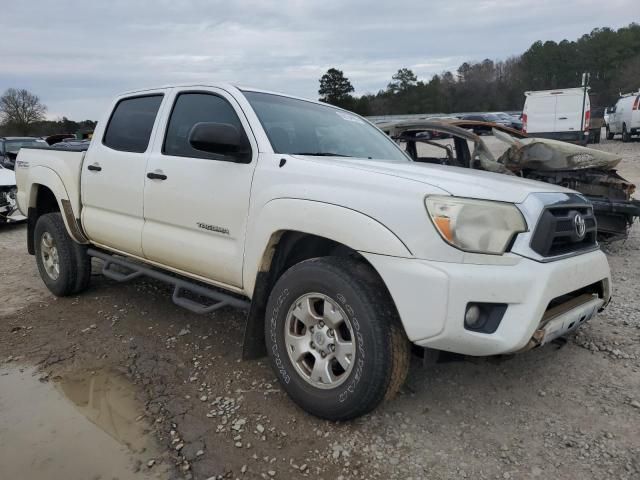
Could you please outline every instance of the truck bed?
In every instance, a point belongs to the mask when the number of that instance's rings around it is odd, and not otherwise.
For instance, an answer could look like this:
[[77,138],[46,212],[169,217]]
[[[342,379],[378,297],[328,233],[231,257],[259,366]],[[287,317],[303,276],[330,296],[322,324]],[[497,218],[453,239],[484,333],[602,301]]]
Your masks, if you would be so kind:
[[67,199],[70,203],[75,217],[79,218],[81,209],[80,200],[80,175],[86,151],[86,148],[63,149],[48,147],[29,148],[25,147],[20,150],[16,162],[15,171],[18,190],[17,200],[19,208],[23,215],[27,215],[29,200],[33,187],[42,183],[49,186],[57,185],[59,191],[53,192],[59,200]]

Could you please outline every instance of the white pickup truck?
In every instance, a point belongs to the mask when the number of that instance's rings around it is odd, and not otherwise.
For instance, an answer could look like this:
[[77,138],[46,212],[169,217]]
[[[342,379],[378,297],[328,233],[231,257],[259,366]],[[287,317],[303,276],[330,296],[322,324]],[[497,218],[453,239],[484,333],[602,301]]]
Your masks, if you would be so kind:
[[607,260],[596,242],[596,224],[590,203],[573,191],[543,183],[476,170],[415,162],[385,134],[357,115],[318,102],[228,85],[172,86],[121,94],[99,123],[87,152],[23,147],[16,162],[19,208],[28,218],[28,251],[34,254],[44,283],[56,296],[74,295],[88,287],[92,257],[101,258],[105,275],[123,281],[145,274],[174,284],[174,302],[203,314],[225,305],[248,308],[244,358],[268,354],[279,381],[292,399],[307,411],[331,420],[345,420],[364,414],[400,389],[408,369],[411,344],[470,355],[485,356],[523,351],[544,344],[575,329],[608,303],[612,285]]

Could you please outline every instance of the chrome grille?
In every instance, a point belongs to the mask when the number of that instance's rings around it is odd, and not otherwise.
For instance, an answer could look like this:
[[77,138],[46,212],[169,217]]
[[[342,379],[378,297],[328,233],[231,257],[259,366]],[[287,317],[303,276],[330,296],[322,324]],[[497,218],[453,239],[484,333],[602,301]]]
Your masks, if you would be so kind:
[[[597,224],[591,203],[578,193],[532,193],[517,207],[522,211],[530,230],[517,236],[510,252],[541,262],[549,262],[599,249],[596,238]],[[584,236],[580,236],[576,230],[576,214],[584,221]]]

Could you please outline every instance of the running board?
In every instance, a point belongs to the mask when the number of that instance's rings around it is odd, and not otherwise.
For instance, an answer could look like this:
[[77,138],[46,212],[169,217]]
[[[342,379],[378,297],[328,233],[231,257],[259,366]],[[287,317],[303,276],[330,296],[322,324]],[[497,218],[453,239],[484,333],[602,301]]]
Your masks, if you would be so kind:
[[[98,258],[104,261],[102,272],[104,276],[119,282],[125,282],[141,276],[146,276],[173,285],[174,289],[172,300],[175,304],[197,314],[206,314],[227,306],[243,309],[249,309],[250,302],[219,291],[208,288],[197,284],[139,264],[125,259],[90,248],[86,251],[89,256]],[[213,304],[207,305],[182,296],[185,292],[190,292],[199,296],[212,300]],[[112,265],[117,265],[128,270],[128,274],[111,269]]]

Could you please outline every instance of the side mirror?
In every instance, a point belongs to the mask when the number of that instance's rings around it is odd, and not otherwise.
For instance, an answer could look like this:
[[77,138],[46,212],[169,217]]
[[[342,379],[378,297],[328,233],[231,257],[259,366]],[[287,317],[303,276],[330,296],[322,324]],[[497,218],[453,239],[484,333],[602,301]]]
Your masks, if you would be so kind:
[[224,123],[204,122],[199,122],[194,125],[191,130],[188,137],[190,145],[197,150],[233,157],[235,161],[244,162],[250,160],[250,150],[245,139],[239,130],[233,125]]

